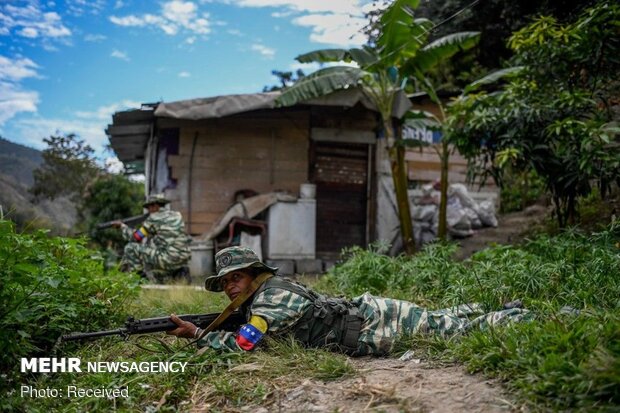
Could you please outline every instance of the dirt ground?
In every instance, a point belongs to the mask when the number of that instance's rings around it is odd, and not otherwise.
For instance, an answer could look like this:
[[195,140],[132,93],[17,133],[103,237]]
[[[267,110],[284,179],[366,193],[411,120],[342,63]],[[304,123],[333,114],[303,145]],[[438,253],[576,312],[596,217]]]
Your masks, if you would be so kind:
[[308,380],[297,387],[274,395],[273,402],[267,407],[246,407],[241,411],[251,411],[255,413],[284,412],[427,412],[508,412],[516,410],[516,406],[498,383],[486,379],[481,376],[467,374],[461,366],[434,367],[415,359],[410,360],[361,358],[350,360],[358,372],[356,377],[330,383]]

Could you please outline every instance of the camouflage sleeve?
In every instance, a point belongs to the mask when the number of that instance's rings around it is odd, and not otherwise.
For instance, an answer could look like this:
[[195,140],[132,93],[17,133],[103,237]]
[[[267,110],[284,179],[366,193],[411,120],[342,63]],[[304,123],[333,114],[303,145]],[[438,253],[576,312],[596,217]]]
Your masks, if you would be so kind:
[[252,304],[251,311],[251,317],[248,323],[243,325],[236,333],[226,332],[212,332],[207,334],[197,343],[198,347],[209,347],[217,350],[234,351],[253,350],[267,332],[275,333],[280,332],[290,327],[300,319],[308,307],[314,305],[310,301],[298,295],[288,291],[277,289],[267,289],[257,296]]
[[133,236],[134,232],[134,229],[125,224],[121,224],[121,231],[123,239],[130,242],[135,240]]
[[130,227],[124,224],[121,226],[123,239],[130,242],[141,242],[145,237],[149,236],[149,231],[147,231],[144,224],[140,228],[136,229]]
[[201,340],[197,342],[197,347],[207,347],[212,348],[217,350],[232,351],[241,351],[242,349],[237,345],[236,338],[237,334],[236,333],[220,331],[215,331],[206,334]]

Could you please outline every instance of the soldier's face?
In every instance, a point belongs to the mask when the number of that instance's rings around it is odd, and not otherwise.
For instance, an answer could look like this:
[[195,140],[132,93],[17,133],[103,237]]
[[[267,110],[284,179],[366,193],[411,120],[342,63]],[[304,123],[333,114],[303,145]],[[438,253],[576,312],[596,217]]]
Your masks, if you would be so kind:
[[238,295],[247,289],[250,285],[254,278],[250,273],[243,270],[239,270],[226,274],[223,278],[222,276],[221,284],[224,291],[231,301],[235,299]]
[[156,204],[149,204],[151,205],[147,205],[147,210],[148,210],[150,214],[157,212],[160,210],[160,205]]

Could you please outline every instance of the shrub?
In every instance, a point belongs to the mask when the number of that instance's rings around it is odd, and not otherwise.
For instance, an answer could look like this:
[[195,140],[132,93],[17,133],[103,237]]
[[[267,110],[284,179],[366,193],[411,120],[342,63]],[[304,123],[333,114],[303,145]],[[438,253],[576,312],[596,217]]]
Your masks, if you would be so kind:
[[10,375],[12,367],[23,357],[49,353],[60,336],[71,331],[83,330],[85,325],[90,329],[102,329],[121,322],[123,315],[123,305],[137,295],[139,280],[137,276],[111,271],[104,276],[101,257],[85,247],[84,240],[48,237],[44,230],[27,235],[15,233],[13,224],[7,221],[0,221],[0,328],[3,332],[0,342],[0,372]]

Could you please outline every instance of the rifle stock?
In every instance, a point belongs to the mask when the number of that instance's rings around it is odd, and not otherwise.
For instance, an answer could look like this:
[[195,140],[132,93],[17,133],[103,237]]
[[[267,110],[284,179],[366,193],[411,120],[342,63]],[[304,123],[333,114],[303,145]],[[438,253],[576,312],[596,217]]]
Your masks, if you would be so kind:
[[[130,217],[121,219],[120,221],[128,225],[132,226],[140,224],[147,218],[149,214],[147,213],[148,214],[144,214]],[[108,221],[106,222],[100,223],[96,225],[96,229],[99,230],[110,228],[115,221]]]
[[[126,336],[138,334],[145,334],[168,331],[177,328],[177,325],[168,317],[137,319],[129,316],[123,327],[117,329],[83,333],[81,332],[76,332],[61,336],[61,341],[75,341],[114,335]],[[191,322],[199,327],[204,329],[219,316],[219,313],[211,313],[209,314],[188,314],[179,316],[182,320]],[[231,331],[235,331],[246,321],[243,315],[239,312],[235,311],[219,326],[218,330]]]

